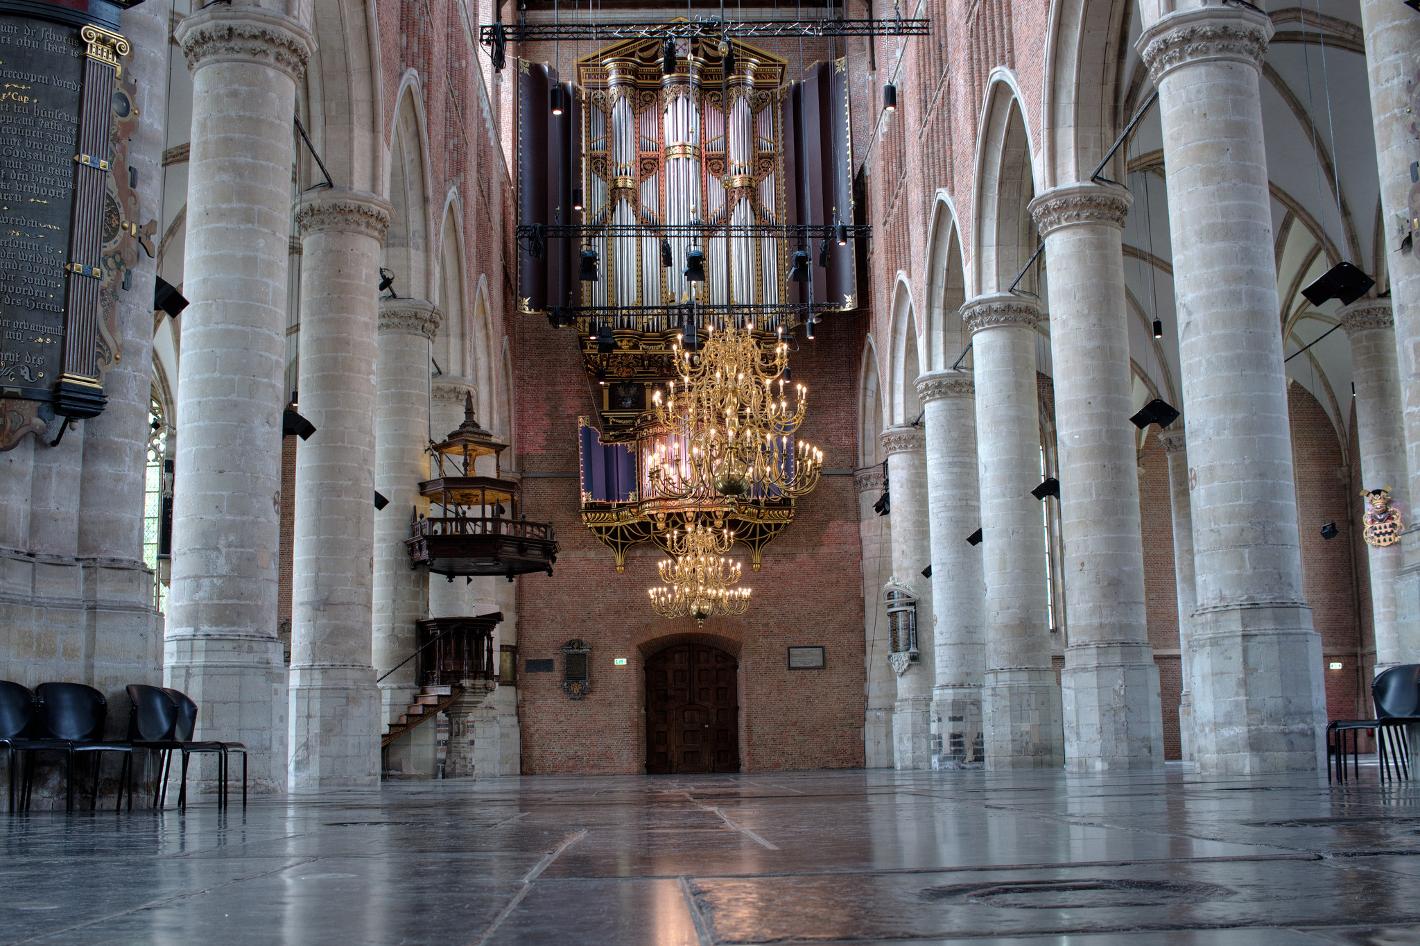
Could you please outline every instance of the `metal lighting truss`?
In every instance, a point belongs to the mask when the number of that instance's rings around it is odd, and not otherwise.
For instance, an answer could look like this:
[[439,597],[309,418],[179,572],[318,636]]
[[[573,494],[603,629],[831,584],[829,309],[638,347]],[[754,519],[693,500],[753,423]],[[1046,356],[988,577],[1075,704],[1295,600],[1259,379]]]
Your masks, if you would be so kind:
[[928,19],[894,17],[882,19],[807,18],[756,20],[725,20],[714,16],[671,22],[525,22],[483,24],[480,28],[481,43],[491,47],[497,42],[608,41],[634,39],[709,39],[730,38],[749,39],[818,37],[927,36],[930,32]]

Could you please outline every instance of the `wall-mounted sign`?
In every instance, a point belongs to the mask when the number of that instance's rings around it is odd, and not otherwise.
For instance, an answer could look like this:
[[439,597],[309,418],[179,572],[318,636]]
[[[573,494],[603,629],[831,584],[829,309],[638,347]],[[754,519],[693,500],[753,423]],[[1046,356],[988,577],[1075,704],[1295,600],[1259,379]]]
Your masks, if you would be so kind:
[[133,3],[49,3],[32,0],[0,0],[0,450],[12,448],[26,434],[43,432],[54,415],[75,419],[100,414],[106,403],[99,370],[106,331],[101,315],[101,293],[109,273],[104,264],[104,229],[123,215],[120,207],[110,204],[108,192],[114,157],[110,134],[121,57],[129,53],[129,42],[115,31],[119,8]]
[[613,659],[613,665],[619,667],[628,665],[628,658],[622,657],[618,657]]
[[787,667],[791,670],[810,670],[823,669],[825,665],[825,648],[821,646],[789,646],[787,650]]

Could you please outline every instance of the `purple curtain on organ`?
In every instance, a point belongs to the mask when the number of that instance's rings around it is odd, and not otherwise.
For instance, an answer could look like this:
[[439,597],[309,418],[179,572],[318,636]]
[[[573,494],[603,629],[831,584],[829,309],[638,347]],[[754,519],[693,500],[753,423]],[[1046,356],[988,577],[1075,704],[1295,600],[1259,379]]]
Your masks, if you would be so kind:
[[625,444],[602,444],[595,428],[584,425],[580,427],[581,491],[586,499],[602,502],[629,502],[637,489],[636,460],[634,448]]
[[[785,174],[790,186],[788,217],[790,224],[831,226],[856,223],[852,191],[852,160],[846,75],[834,61],[813,66],[804,80],[793,84],[784,100]],[[809,302],[808,290],[811,286],[813,302],[841,308],[850,295],[856,308],[856,259],[853,241],[841,247],[833,237],[828,238],[828,267],[819,266],[821,239],[809,243],[811,281],[808,285],[796,284],[793,288],[795,302]]]
[[[551,89],[559,84],[558,75],[547,66],[520,62],[517,72],[518,195],[518,225],[569,225],[581,222],[572,207],[580,172],[580,103],[575,101],[576,89],[571,83],[562,83],[564,107],[561,117],[551,114]],[[518,253],[518,295],[534,311],[575,304],[577,284],[576,271],[581,242],[570,237],[547,237],[537,249],[528,238],[520,241]]]

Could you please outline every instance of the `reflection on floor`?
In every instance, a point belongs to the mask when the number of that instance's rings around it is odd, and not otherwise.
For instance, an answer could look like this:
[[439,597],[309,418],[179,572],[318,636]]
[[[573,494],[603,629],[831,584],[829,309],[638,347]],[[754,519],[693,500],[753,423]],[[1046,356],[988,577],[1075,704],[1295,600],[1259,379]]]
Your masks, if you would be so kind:
[[1074,778],[1051,774],[841,772],[699,777],[539,778],[387,784],[382,792],[258,800],[223,817],[208,802],[180,813],[39,813],[0,820],[0,942],[139,944],[181,946],[407,944],[691,946],[710,944],[921,944],[1288,946],[1292,944],[1420,944],[1420,783],[1378,786],[1372,770],[1343,788],[1312,780],[1207,779],[1183,774]]

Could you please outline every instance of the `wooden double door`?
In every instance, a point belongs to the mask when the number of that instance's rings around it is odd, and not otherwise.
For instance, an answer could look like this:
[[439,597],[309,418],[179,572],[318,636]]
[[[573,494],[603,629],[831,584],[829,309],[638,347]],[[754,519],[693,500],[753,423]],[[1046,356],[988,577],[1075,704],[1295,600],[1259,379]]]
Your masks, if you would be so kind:
[[718,773],[739,771],[737,720],[737,662],[731,654],[705,644],[690,643],[673,646],[654,654],[646,662],[647,773],[654,774]]

